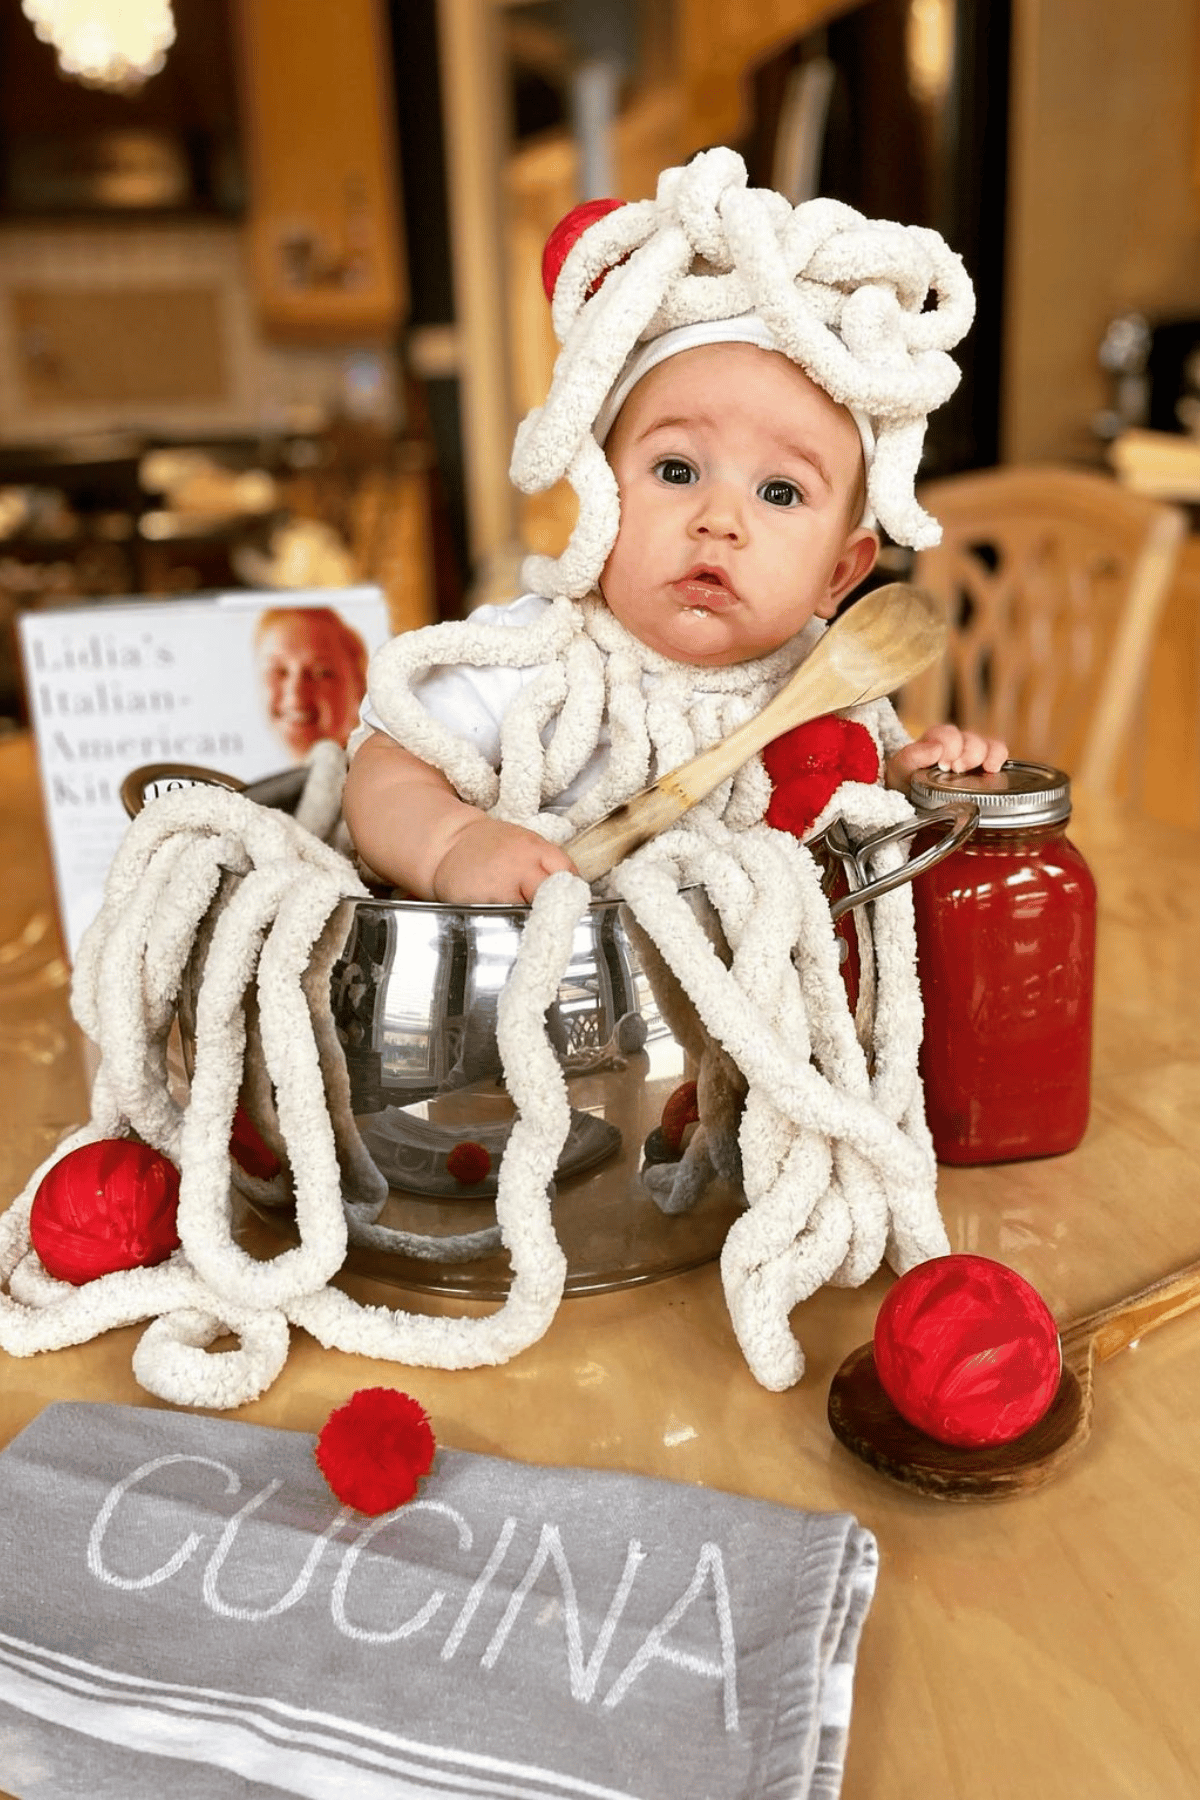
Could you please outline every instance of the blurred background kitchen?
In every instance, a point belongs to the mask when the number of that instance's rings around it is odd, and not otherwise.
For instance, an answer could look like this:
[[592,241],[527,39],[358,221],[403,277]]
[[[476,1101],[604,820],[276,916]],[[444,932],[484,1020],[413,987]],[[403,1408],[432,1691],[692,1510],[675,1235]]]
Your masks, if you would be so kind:
[[[554,348],[538,267],[545,235],[578,198],[652,194],[658,170],[716,142],[740,148],[755,180],[801,198],[830,193],[870,213],[937,227],[964,256],[980,295],[960,392],[931,429],[923,474],[932,479],[1006,462],[1102,469],[1127,485],[1187,505],[1200,499],[1200,4],[1192,0],[566,0],[0,0],[0,730],[26,719],[13,623],[18,611],[77,597],[380,583],[397,631],[514,594],[523,551],[560,546],[570,525],[569,496],[518,497],[506,471],[515,420],[545,394]],[[1147,681],[1150,780],[1168,814],[1200,824],[1196,715],[1200,684],[1200,538],[1188,536],[1158,623]],[[884,575],[906,573],[903,553],[889,550]]]

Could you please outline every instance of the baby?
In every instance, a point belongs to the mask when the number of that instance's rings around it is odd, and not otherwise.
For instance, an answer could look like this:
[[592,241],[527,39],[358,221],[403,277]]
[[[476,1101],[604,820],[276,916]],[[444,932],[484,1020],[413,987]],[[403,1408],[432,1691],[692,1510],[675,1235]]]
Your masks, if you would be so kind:
[[[900,247],[931,260],[942,312],[964,309],[962,269],[933,233],[872,223],[827,201],[795,209],[767,194],[781,221],[817,212],[842,234],[876,232],[862,279],[833,272],[842,317],[837,357],[813,330],[797,334],[755,269],[754,245],[738,240],[738,158],[719,150],[697,160],[714,180],[725,243],[697,255],[695,244],[671,245],[671,205],[682,171],[667,172],[655,203],[591,203],[568,217],[547,248],[555,315],[575,304],[548,404],[525,421],[514,456],[514,476],[527,487],[546,486],[565,471],[582,498],[573,544],[557,564],[534,558],[542,592],[471,614],[459,667],[452,627],[433,627],[428,663],[406,648],[411,674],[397,720],[412,701],[502,774],[506,714],[557,653],[569,663],[570,641],[539,630],[567,597],[588,608],[588,631],[611,660],[633,639],[647,718],[669,701],[671,669],[695,671],[688,700],[691,733],[676,761],[728,727],[728,705],[717,727],[700,722],[706,689],[761,698],[781,685],[846,598],[864,581],[878,557],[877,510],[902,542],[937,541],[911,494],[920,433],[866,363],[862,404],[843,368],[854,295],[884,292]],[[584,760],[560,757],[558,778],[523,808],[497,803],[487,783],[464,794],[449,756],[425,757],[422,733],[383,728],[373,673],[346,785],[344,813],[357,849],[370,868],[414,897],[459,904],[528,902],[548,875],[573,868],[567,848],[545,835],[547,818],[587,819],[667,770],[663,726],[622,789],[610,769],[624,719],[617,688],[608,687]],[[998,770],[1008,753],[1003,743],[943,723],[908,743],[887,708],[875,714],[885,785],[902,789],[921,767]],[[923,310],[907,270],[897,284],[910,309],[907,390],[944,388],[947,358],[936,342],[937,310]],[[790,281],[786,304],[805,303],[828,338],[830,311],[810,267]],[[568,689],[535,720],[546,769],[553,766],[551,718],[562,724],[577,697]],[[556,462],[536,454],[564,415],[580,441]],[[679,296],[693,289],[690,310],[705,313],[721,280],[744,304],[710,317],[687,317]],[[746,823],[762,818],[769,792],[760,774],[747,808]],[[603,367],[629,346],[601,394]],[[678,266],[662,278],[668,246]],[[595,617],[604,611],[628,639]]]

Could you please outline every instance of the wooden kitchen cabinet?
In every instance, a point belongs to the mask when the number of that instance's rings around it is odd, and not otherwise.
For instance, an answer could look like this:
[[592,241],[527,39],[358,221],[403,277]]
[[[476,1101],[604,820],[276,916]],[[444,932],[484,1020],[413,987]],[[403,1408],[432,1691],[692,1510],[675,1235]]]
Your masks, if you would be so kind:
[[850,10],[858,0],[760,0],[752,7],[729,6],[728,0],[680,0],[678,39],[686,151],[690,153],[713,144],[736,143],[747,129],[748,73],[757,62]]
[[258,315],[265,334],[295,342],[371,343],[392,341],[404,317],[406,296],[398,191],[398,161],[390,89],[390,45],[382,0],[236,0],[239,74],[249,175],[249,265]]

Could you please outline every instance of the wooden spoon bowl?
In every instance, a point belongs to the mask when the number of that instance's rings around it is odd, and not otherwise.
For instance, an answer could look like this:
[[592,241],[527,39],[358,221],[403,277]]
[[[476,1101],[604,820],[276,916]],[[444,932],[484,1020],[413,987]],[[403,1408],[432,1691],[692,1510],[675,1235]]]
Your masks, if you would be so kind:
[[1000,1498],[1042,1485],[1089,1434],[1091,1406],[1090,1370],[1085,1387],[1074,1370],[1064,1365],[1059,1387],[1048,1411],[1026,1434],[1006,1444],[965,1448],[942,1443],[908,1422],[895,1408],[880,1383],[870,1343],[853,1351],[835,1374],[828,1400],[828,1419],[835,1436],[855,1455],[885,1476],[929,1497],[961,1501]]
[[963,1448],[939,1442],[906,1421],[891,1403],[880,1382],[871,1344],[862,1345],[848,1356],[833,1377],[828,1400],[828,1419],[834,1434],[847,1449],[886,1477],[928,1497],[963,1502],[1012,1496],[1040,1486],[1088,1439],[1092,1425],[1094,1365],[1137,1341],[1146,1331],[1200,1305],[1200,1263],[1194,1263],[1111,1305],[1067,1325],[1061,1332],[1063,1367],[1059,1388],[1048,1410],[1030,1430],[1006,1444]]

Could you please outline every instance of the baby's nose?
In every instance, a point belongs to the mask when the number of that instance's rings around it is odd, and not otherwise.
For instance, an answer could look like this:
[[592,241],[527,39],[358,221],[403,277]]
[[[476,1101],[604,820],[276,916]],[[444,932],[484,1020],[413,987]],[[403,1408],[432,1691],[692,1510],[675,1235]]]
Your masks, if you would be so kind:
[[721,538],[736,542],[741,542],[745,535],[745,515],[736,493],[730,484],[715,484],[703,494],[694,514],[693,529],[697,536]]

